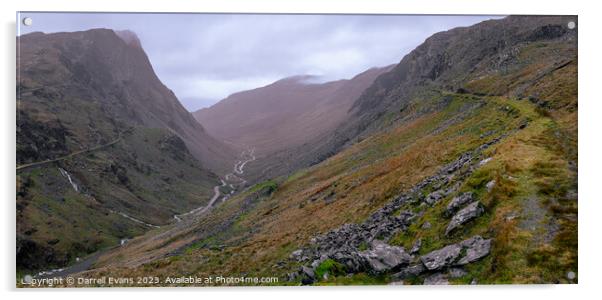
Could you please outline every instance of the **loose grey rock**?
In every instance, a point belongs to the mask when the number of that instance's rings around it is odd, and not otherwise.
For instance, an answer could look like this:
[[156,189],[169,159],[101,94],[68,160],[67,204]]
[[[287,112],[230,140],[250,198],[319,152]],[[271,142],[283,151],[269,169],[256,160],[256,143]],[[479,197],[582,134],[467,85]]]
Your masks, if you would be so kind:
[[[326,233],[315,236],[310,241],[310,245],[303,248],[301,253],[296,252],[294,256],[299,256],[296,260],[306,266],[315,265],[315,261],[322,258],[329,258],[345,266],[345,270],[349,274],[361,272],[368,272],[375,273],[379,270],[396,264],[395,260],[388,260],[391,258],[370,257],[367,252],[362,254],[358,249],[375,240],[387,241],[397,232],[404,232],[422,214],[409,211],[398,213],[405,203],[419,203],[419,207],[426,208],[427,204],[423,195],[427,191],[437,191],[430,194],[429,200],[433,204],[457,192],[463,182],[475,169],[478,162],[477,158],[482,151],[499,141],[503,137],[497,137],[473,150],[463,153],[454,161],[446,165],[433,175],[426,178],[376,211],[363,222],[358,224],[345,224]],[[400,277],[418,274],[428,271],[427,264],[434,268],[448,268],[455,265],[464,255],[466,248],[458,243],[436,251],[451,251],[451,257],[436,258],[426,255],[409,265],[414,258],[408,254],[402,256],[403,263],[388,271],[399,271],[396,275]],[[298,281],[300,276],[302,282],[312,282],[316,279],[311,279],[300,270],[297,276]],[[431,228],[431,223],[426,222],[421,226],[425,229]],[[315,269],[309,268],[313,273]]]
[[301,256],[303,252],[302,248],[297,250],[293,251],[290,256],[291,258],[295,259],[299,259]]
[[306,266],[302,266],[301,269],[301,273],[305,275],[309,278],[313,280],[314,278],[315,280],[315,275],[314,270]]
[[428,270],[438,270],[449,267],[463,265],[476,261],[486,256],[490,253],[491,245],[491,239],[486,240],[478,235],[456,244],[449,245],[438,250],[435,250],[427,254],[420,257],[421,261]]
[[445,235],[447,235],[455,229],[468,222],[480,216],[485,211],[479,201],[475,201],[459,211],[452,219],[446,228]]
[[366,263],[364,258],[360,256],[358,251],[352,250],[347,249],[343,249],[337,252],[332,255],[332,259],[344,265],[346,270],[351,273],[353,273],[366,270]]
[[492,190],[496,183],[496,181],[494,180],[489,181],[486,185],[486,187],[489,193]]
[[428,270],[438,270],[448,266],[454,263],[460,255],[462,247],[456,244],[452,244],[438,250],[435,250],[427,254],[420,257],[420,259],[424,265]]
[[474,198],[474,194],[471,192],[467,192],[453,198],[449,203],[446,209],[445,213],[447,216],[451,216],[458,210],[465,205],[471,202],[473,202]]
[[483,159],[483,160],[479,162],[478,166],[482,166],[486,164],[493,159],[490,156],[489,158]]
[[411,249],[410,250],[410,254],[414,254],[418,253],[421,247],[422,243],[422,239],[419,238],[419,239],[415,241]]
[[449,282],[445,274],[439,273],[435,273],[425,278],[423,284],[426,285],[447,285],[450,283]]
[[482,237],[477,235],[467,240],[462,241],[460,244],[465,250],[465,254],[457,263],[457,265],[464,265],[478,260],[486,256],[490,253],[491,245],[491,239],[484,240]]
[[324,261],[320,259],[317,260],[315,260],[311,263],[311,267],[314,269],[315,269]]
[[425,198],[425,202],[430,205],[432,206],[433,205],[443,198],[445,195],[443,191],[439,190],[434,192],[433,192],[426,196],[428,197]]
[[421,227],[423,229],[430,229],[432,226],[430,222],[426,221],[426,223],[425,221]]
[[398,268],[404,265],[408,265],[411,259],[411,256],[405,252],[404,248],[395,246],[391,246],[381,241],[375,240],[372,243],[372,249],[360,252],[360,256],[364,258],[373,272],[379,273]]

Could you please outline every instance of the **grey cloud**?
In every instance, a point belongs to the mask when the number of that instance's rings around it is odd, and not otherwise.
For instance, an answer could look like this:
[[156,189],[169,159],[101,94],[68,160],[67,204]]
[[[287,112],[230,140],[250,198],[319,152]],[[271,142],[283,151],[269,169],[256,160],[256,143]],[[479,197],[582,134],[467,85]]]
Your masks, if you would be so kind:
[[351,77],[371,67],[394,64],[433,33],[459,26],[468,26],[486,19],[497,18],[493,16],[415,16],[393,15],[329,15],[173,14],[24,13],[20,17],[33,17],[34,25],[30,27],[20,26],[21,34],[33,31],[51,32],[84,30],[94,28],[128,29],[136,32],[158,75],[165,84],[173,90],[187,108],[192,111],[210,105],[235,92],[265,85],[284,77],[303,74],[319,75],[324,81]]

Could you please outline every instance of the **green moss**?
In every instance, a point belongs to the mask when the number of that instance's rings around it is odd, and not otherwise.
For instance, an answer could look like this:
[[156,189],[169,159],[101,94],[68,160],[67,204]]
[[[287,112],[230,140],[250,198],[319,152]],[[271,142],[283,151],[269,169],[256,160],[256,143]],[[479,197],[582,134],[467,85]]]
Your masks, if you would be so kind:
[[276,190],[278,187],[278,183],[274,180],[268,180],[266,181],[265,181],[255,185],[249,189],[249,192],[256,192],[266,188],[271,192],[276,191]]
[[328,259],[323,262],[316,268],[315,273],[316,277],[321,279],[324,278],[324,274],[329,274],[326,276],[338,276],[346,274],[344,265],[341,264],[331,259]]
[[368,247],[368,243],[367,243],[364,241],[363,243],[362,241],[358,247],[358,250],[361,251],[363,251],[368,250],[369,246]]

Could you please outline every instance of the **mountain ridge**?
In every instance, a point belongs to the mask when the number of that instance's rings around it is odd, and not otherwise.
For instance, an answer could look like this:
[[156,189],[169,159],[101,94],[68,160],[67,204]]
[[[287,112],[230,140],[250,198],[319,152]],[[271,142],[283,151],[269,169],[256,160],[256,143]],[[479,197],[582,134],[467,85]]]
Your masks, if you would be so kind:
[[283,164],[298,159],[304,152],[322,156],[309,166],[266,179],[200,217],[192,227],[167,229],[162,235],[148,234],[133,242],[135,246],[108,252],[98,259],[98,269],[89,271],[85,276],[93,276],[108,271],[120,275],[152,274],[162,278],[187,272],[199,276],[224,273],[234,276],[279,276],[279,285],[436,284],[577,283],[577,49],[576,32],[566,29],[567,22],[576,20],[575,16],[552,17],[512,16],[434,35],[401,60],[394,69],[379,76],[353,105],[355,115],[322,140],[314,140],[280,156]]
[[214,193],[214,186],[221,183],[215,172],[229,173],[235,158],[232,150],[208,135],[179,102],[174,93],[161,82],[135,34],[120,32],[121,37],[111,29],[93,29],[87,31],[48,34],[34,33],[17,37],[17,147],[17,265],[19,270],[37,271],[50,268],[60,268],[98,250],[117,245],[122,241],[174,222],[174,216],[206,204]]
[[[136,35],[130,31],[122,31],[120,37],[115,31],[108,29],[91,29],[91,30],[69,33],[56,33],[48,34],[38,33],[28,34],[18,37],[21,50],[26,55],[54,43],[61,48],[48,52],[47,57],[63,65],[62,74],[57,70],[49,71],[63,80],[93,87],[80,96],[99,99],[102,104],[104,98],[118,98],[112,101],[111,106],[105,105],[107,111],[123,122],[135,122],[147,126],[168,128],[182,137],[196,157],[211,169],[221,168],[222,163],[214,163],[215,159],[233,161],[235,156],[235,152],[205,133],[205,129],[196,122],[189,112],[185,110],[172,91],[164,85],[156,75],[153,68]],[[122,90],[119,86],[109,87],[103,86],[102,80],[111,80],[119,84],[128,84],[128,91]],[[44,84],[44,78],[38,77],[34,79],[40,84]],[[35,78],[37,74],[28,74]],[[143,99],[147,99],[143,103],[139,101]],[[19,59],[24,63],[28,60]],[[28,73],[26,68],[22,72]],[[21,84],[28,84],[23,80]],[[101,63],[98,59],[105,60]],[[33,86],[28,89],[38,88]]]

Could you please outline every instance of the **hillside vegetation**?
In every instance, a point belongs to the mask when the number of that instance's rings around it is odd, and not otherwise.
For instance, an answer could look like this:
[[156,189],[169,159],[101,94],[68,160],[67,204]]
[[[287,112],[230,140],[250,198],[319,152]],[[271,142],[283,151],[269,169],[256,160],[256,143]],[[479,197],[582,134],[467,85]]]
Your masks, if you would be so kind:
[[[203,129],[181,105],[172,93],[157,78],[135,35],[126,40],[112,30],[97,29],[82,32],[49,34],[33,33],[18,37],[19,47],[17,73],[17,180],[16,184],[17,230],[17,271],[24,274],[65,267],[99,250],[119,245],[121,241],[137,236],[157,226],[172,223],[174,214],[182,213],[207,203],[220,179],[208,168],[220,160],[224,165],[223,170],[229,170],[229,150],[204,133]],[[211,157],[210,152],[220,153]]]
[[[345,120],[327,135],[288,149],[275,159],[296,159],[311,163],[269,178],[233,195],[211,209],[180,222],[152,229],[121,246],[102,253],[89,270],[77,274],[84,277],[111,276],[156,276],[160,278],[188,276],[279,277],[278,285],[439,284],[548,283],[578,283],[577,257],[578,171],[577,142],[577,32],[565,26],[576,17],[511,16],[433,35],[390,70],[378,76],[353,104]],[[185,192],[189,182],[182,179],[180,191]]]

